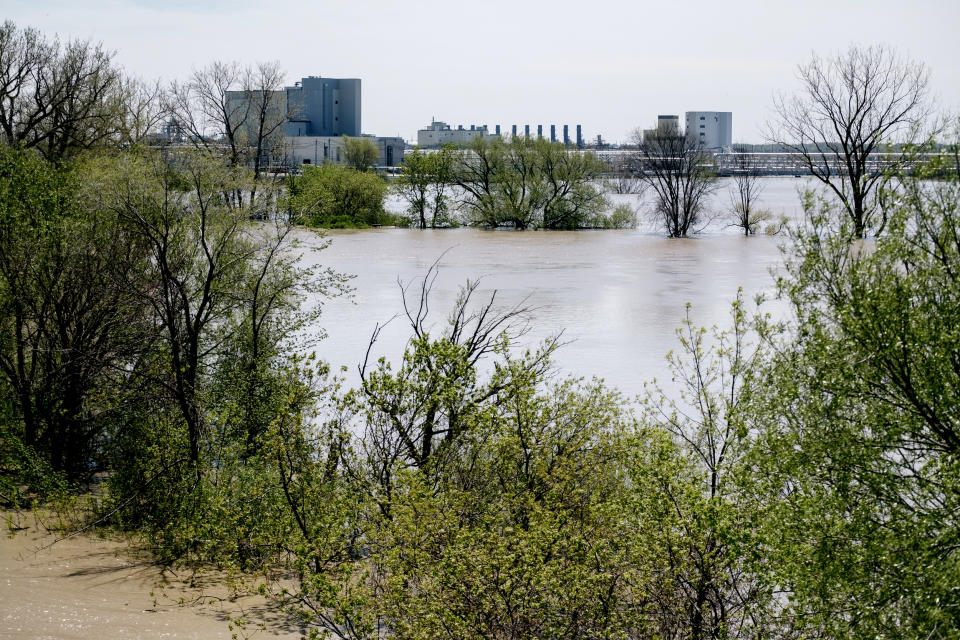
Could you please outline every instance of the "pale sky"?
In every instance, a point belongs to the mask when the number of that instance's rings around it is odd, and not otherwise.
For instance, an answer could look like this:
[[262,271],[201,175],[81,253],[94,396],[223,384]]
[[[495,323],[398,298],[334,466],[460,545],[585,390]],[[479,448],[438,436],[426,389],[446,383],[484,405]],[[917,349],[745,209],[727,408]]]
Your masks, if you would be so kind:
[[87,38],[104,43],[128,72],[144,78],[181,79],[214,60],[279,60],[290,83],[306,75],[362,78],[362,131],[378,135],[399,135],[409,140],[434,117],[452,124],[520,125],[555,125],[569,124],[571,137],[579,123],[586,138],[625,141],[634,127],[650,127],[658,115],[697,110],[733,111],[733,142],[762,142],[774,94],[794,90],[797,64],[809,60],[813,51],[825,56],[856,44],[884,43],[931,68],[931,87],[942,111],[960,114],[960,0],[806,0],[796,3],[744,0],[669,2],[598,0],[536,2],[521,0],[456,1],[316,0],[165,0],[0,0],[3,17],[63,38]]

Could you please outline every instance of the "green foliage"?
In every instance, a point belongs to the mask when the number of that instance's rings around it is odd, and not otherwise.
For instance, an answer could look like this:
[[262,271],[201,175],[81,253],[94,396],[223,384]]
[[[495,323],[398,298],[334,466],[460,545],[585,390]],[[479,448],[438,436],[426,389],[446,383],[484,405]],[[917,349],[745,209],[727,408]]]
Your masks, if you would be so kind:
[[763,517],[763,504],[752,496],[753,482],[746,456],[751,446],[745,412],[752,394],[750,379],[762,363],[764,350],[753,340],[741,296],[733,303],[730,329],[708,331],[693,324],[688,311],[679,335],[680,352],[669,356],[674,392],[669,396],[655,384],[644,403],[643,421],[649,429],[669,439],[656,454],[660,461],[654,462],[644,454],[631,470],[636,486],[648,488],[632,499],[637,503],[652,494],[665,504],[637,504],[636,511],[649,529],[644,532],[653,549],[667,554],[667,562],[655,570],[653,608],[661,635],[697,638],[730,637],[764,637],[771,632],[772,586],[767,579],[769,570],[760,549],[766,544],[753,525]]
[[294,185],[290,192],[287,207],[293,217],[313,227],[330,228],[352,228],[373,226],[392,223],[392,218],[384,211],[383,204],[387,188],[385,182],[373,173],[358,171],[350,167],[328,164],[321,166],[305,166],[302,176],[293,178]]
[[561,144],[539,139],[530,140],[518,137],[506,142],[498,138],[490,141],[478,138],[464,151],[457,156],[453,176],[455,183],[465,192],[468,214],[474,224],[493,227],[508,226],[515,228],[573,229],[591,226],[597,215],[608,206],[598,182],[600,176],[607,170],[606,165],[590,152],[570,152]]
[[453,151],[447,147],[435,152],[424,152],[417,150],[404,156],[401,173],[392,186],[395,191],[408,202],[408,211],[413,225],[422,228],[434,228],[452,225],[449,208],[449,189],[452,185]]
[[625,204],[620,204],[615,207],[613,211],[608,214],[600,213],[596,214],[594,218],[582,226],[586,227],[601,229],[632,229],[636,227],[637,223],[637,213],[635,209],[629,205]]
[[957,468],[960,434],[955,423],[960,383],[955,357],[960,347],[960,284],[957,280],[960,190],[955,176],[937,183],[906,179],[888,223],[889,233],[872,243],[849,243],[853,228],[835,229],[836,213],[827,205],[808,198],[809,224],[795,239],[797,247],[782,287],[796,314],[796,337],[783,345],[761,385],[767,390],[753,410],[760,438],[756,458],[771,516],[764,522],[774,543],[773,566],[781,583],[789,586],[789,619],[799,633],[840,638],[891,637],[912,638],[957,637],[960,605],[955,586],[960,573]]
[[[598,381],[557,380],[550,362],[557,338],[525,352],[516,346],[529,327],[531,309],[499,306],[469,280],[444,321],[434,324],[429,300],[438,265],[401,289],[410,338],[398,362],[371,357],[382,327],[375,328],[356,390],[348,390],[308,351],[318,309],[303,309],[305,298],[345,294],[347,279],[329,270],[303,268],[295,258],[294,224],[361,227],[395,221],[382,210],[386,184],[373,173],[328,164],[289,178],[281,213],[270,209],[277,193],[267,191],[245,212],[239,206],[256,191],[249,172],[217,154],[174,150],[85,157],[53,164],[28,151],[0,147],[0,501],[13,508],[50,499],[78,514],[77,488],[102,471],[105,491],[90,494],[99,519],[144,534],[160,563],[212,564],[248,575],[277,608],[302,620],[312,637],[397,638],[960,638],[960,428],[957,417],[960,386],[960,164],[954,147],[877,195],[885,234],[874,242],[850,241],[864,230],[811,193],[805,196],[806,226],[794,233],[780,292],[792,312],[791,323],[751,322],[738,295],[728,330],[708,331],[685,317],[666,390],[652,384],[637,409]],[[419,227],[451,224],[450,188],[461,188],[470,221],[480,225],[559,229],[631,227],[636,214],[627,206],[608,213],[596,179],[605,169],[592,154],[573,153],[544,141],[515,139],[408,157],[397,185]],[[668,154],[645,162],[667,175],[659,206],[671,235],[686,235],[711,184],[699,161]],[[370,140],[347,140],[348,160],[363,170],[371,164]],[[0,43],[27,37],[7,24]],[[751,208],[746,232],[764,218]]]
[[379,158],[379,150],[375,142],[371,139],[366,137],[353,138],[343,135],[344,159],[345,163],[357,171],[366,172],[373,166],[377,165]]
[[383,607],[397,636],[408,638],[455,637],[571,638],[616,636],[623,629],[631,611],[625,602],[631,571],[625,560],[632,535],[617,500],[623,488],[617,477],[618,456],[615,432],[625,427],[618,397],[600,387],[571,381],[538,392],[533,379],[509,399],[480,412],[472,422],[467,440],[434,485],[421,474],[400,474],[382,552],[386,579]]
[[75,482],[84,481],[103,466],[102,447],[110,425],[128,395],[127,377],[122,371],[142,348],[143,306],[122,283],[141,268],[136,243],[109,212],[94,208],[78,194],[78,172],[49,164],[32,153],[5,149],[0,150],[0,356],[4,395],[11,408],[9,435],[20,440],[23,449]]

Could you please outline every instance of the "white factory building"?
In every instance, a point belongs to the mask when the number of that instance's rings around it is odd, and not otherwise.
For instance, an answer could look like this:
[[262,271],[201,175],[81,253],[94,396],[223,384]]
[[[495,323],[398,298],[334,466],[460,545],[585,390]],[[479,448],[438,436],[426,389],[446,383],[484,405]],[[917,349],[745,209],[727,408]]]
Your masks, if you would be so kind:
[[698,111],[688,111],[685,115],[685,131],[687,136],[693,139],[705,149],[718,151],[729,149],[732,145],[732,112]]
[[438,147],[445,144],[453,144],[461,146],[469,144],[476,138],[481,138],[488,140],[498,136],[490,134],[486,125],[470,125],[469,130],[461,125],[454,129],[444,122],[432,120],[431,124],[424,129],[418,130],[417,137],[417,143],[419,147],[424,148]]

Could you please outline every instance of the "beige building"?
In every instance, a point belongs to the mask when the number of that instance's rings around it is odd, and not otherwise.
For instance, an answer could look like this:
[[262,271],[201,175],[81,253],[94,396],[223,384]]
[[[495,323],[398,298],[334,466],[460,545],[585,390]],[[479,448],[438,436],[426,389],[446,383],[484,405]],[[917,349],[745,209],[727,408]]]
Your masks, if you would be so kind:
[[454,144],[460,146],[465,146],[477,138],[482,138],[488,140],[498,136],[489,133],[486,125],[470,125],[469,130],[461,125],[454,129],[444,122],[433,120],[427,128],[418,130],[417,139],[418,146],[422,148],[429,148],[438,147],[445,144]]

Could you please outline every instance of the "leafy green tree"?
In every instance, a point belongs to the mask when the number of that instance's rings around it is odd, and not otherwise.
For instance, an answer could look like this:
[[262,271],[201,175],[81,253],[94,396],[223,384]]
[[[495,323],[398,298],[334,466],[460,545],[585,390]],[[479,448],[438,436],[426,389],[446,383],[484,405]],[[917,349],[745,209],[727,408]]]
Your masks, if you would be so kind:
[[[640,535],[653,542],[653,553],[665,554],[665,564],[657,570],[650,611],[662,636],[700,639],[722,637],[740,638],[765,637],[777,630],[769,614],[775,609],[768,569],[760,551],[765,543],[753,523],[764,515],[762,503],[753,496],[747,455],[752,445],[746,419],[751,377],[763,360],[763,350],[756,336],[752,339],[742,299],[738,296],[732,307],[732,322],[729,330],[710,332],[693,324],[688,310],[679,334],[680,353],[668,355],[675,391],[670,397],[656,385],[645,401],[642,422],[670,438],[655,462],[635,446],[630,451],[640,456],[640,464],[631,467],[635,485],[643,488],[634,499],[639,527],[648,527]],[[661,505],[640,502],[647,496],[658,496]]]
[[84,481],[104,466],[104,442],[113,420],[122,413],[129,377],[126,372],[149,341],[146,310],[124,283],[139,278],[145,264],[139,259],[137,239],[119,225],[116,218],[80,198],[79,171],[50,164],[34,153],[1,148],[0,153],[0,341],[0,367],[13,409],[14,438],[71,481]]
[[[430,293],[437,274],[438,264],[434,263],[422,279],[402,286],[404,312],[412,333],[401,363],[396,370],[383,357],[373,364],[368,357],[382,327],[375,329],[365,360],[360,369],[361,383],[358,408],[367,427],[364,442],[369,472],[387,509],[396,467],[435,470],[445,456],[456,454],[458,444],[469,423],[469,417],[489,404],[507,398],[521,380],[542,375],[549,368],[549,356],[556,347],[556,340],[547,342],[542,349],[516,359],[509,356],[509,344],[526,332],[525,323],[529,310],[521,305],[501,309],[496,306],[496,291],[484,301],[475,303],[479,282],[468,282],[462,290],[443,329],[433,330],[430,324]],[[479,363],[493,359],[494,371],[484,379],[478,376]]]
[[597,183],[607,166],[591,153],[570,152],[561,145],[544,140],[511,139],[508,143],[496,138],[490,142],[477,137],[467,149],[456,156],[453,179],[466,195],[465,203],[475,223],[488,226],[511,226],[518,229],[534,228],[569,229],[596,226],[598,216],[608,205]]
[[869,245],[848,242],[858,232],[853,219],[837,230],[835,206],[807,197],[808,225],[795,236],[796,247],[782,287],[795,315],[796,335],[782,346],[760,387],[766,389],[753,412],[760,437],[756,458],[771,513],[765,524],[770,532],[778,580],[788,588],[789,620],[799,634],[841,638],[900,637],[904,638],[957,637],[960,605],[955,587],[960,570],[956,542],[960,534],[957,453],[960,448],[956,418],[960,385],[957,366],[960,284],[957,280],[960,197],[960,163],[947,176],[943,164],[936,168],[943,180],[906,179],[887,226],[889,233]]
[[[233,333],[225,344],[214,375],[215,387],[211,401],[217,408],[223,433],[218,436],[228,443],[245,442],[245,457],[253,456],[278,409],[276,403],[282,395],[283,363],[298,353],[304,353],[323,337],[323,332],[315,327],[323,300],[348,293],[348,277],[328,268],[302,267],[300,246],[296,236],[296,225],[279,215],[258,225],[252,231],[256,240],[247,266],[248,272],[236,294],[239,304],[233,319]],[[317,245],[321,251],[330,245],[328,241]],[[296,334],[305,336],[294,341]]]
[[549,144],[546,140],[537,141],[537,149],[545,184],[542,190],[542,205],[543,227],[549,229],[574,229],[596,225],[591,222],[609,205],[601,189],[597,188],[597,183],[608,167],[591,152],[568,152],[558,145]]
[[364,227],[381,224],[390,221],[383,207],[387,189],[384,180],[370,172],[361,172],[349,167],[329,164],[321,166],[305,166],[302,176],[294,178],[287,204],[288,211],[294,219],[315,227],[330,228]]
[[627,560],[633,533],[620,505],[624,488],[619,475],[618,433],[629,420],[621,411],[621,398],[599,386],[570,381],[539,390],[540,380],[531,376],[510,397],[475,414],[458,455],[434,483],[421,473],[400,474],[382,547],[383,565],[387,575],[383,597],[386,620],[398,638],[462,637],[563,638],[626,636],[632,625],[631,582],[639,578]]
[[418,228],[434,228],[450,222],[449,207],[452,165],[452,151],[446,148],[433,152],[415,151],[404,156],[400,175],[394,183],[393,188],[408,204],[408,211]]
[[456,158],[456,162],[453,168],[453,181],[464,193],[464,203],[473,223],[494,227],[499,226],[500,222],[497,193],[499,178],[505,170],[504,166],[505,154],[503,150],[505,143],[499,138],[488,141],[476,137]]
[[[173,561],[186,555],[247,568],[275,559],[276,544],[286,542],[284,524],[290,522],[276,471],[262,452],[276,417],[288,409],[288,397],[302,392],[293,353],[311,343],[294,342],[293,336],[307,332],[317,313],[311,305],[301,309],[308,294],[318,299],[346,291],[346,279],[330,270],[301,268],[293,248],[293,224],[281,217],[258,223],[227,203],[230,193],[244,186],[249,176],[204,153],[130,155],[104,162],[95,182],[97,202],[116,216],[149,258],[146,277],[126,284],[148,307],[154,340],[135,365],[140,394],[128,413],[128,423],[115,436],[110,505],[123,525],[143,528],[150,536],[162,561]],[[261,496],[261,509],[252,508],[244,492]]]
[[371,139],[367,137],[349,137],[344,134],[343,138],[344,156],[344,160],[347,165],[358,171],[365,172],[377,164],[380,156],[379,150],[375,142]]
[[207,415],[204,408],[205,382],[221,346],[231,333],[230,322],[239,307],[238,292],[243,285],[255,250],[248,233],[247,214],[228,207],[223,194],[236,189],[237,172],[206,156],[186,153],[180,156],[125,157],[111,174],[113,183],[103,190],[104,202],[136,234],[148,253],[155,274],[136,291],[153,309],[163,344],[164,371],[157,381],[171,394],[186,428],[191,464],[200,475],[207,431]]

